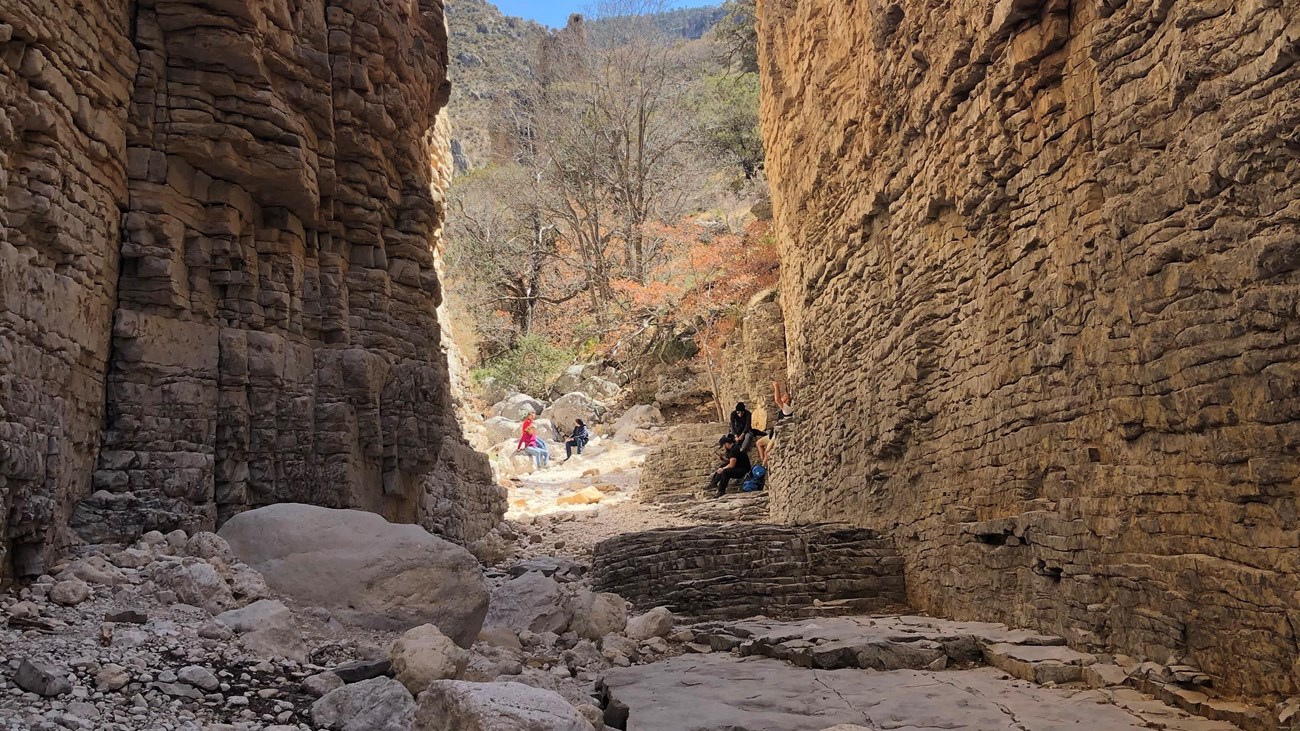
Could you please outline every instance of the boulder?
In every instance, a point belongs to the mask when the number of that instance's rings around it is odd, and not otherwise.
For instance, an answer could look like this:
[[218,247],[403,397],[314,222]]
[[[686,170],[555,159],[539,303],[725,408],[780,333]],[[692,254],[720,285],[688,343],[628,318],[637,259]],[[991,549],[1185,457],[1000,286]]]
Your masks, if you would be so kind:
[[568,629],[584,639],[598,640],[609,634],[623,632],[628,622],[626,601],[619,595],[611,593],[597,593],[583,590],[571,602],[573,617]]
[[599,377],[593,377],[585,380],[577,390],[590,396],[598,400],[606,400],[615,397],[621,389],[619,385],[609,380]]
[[505,627],[518,632],[526,630],[536,633],[551,632],[559,634],[566,630],[572,617],[559,585],[554,579],[535,572],[530,572],[504,583],[493,590],[486,622],[488,626]]
[[498,416],[495,416],[485,420],[483,424],[489,443],[494,445],[512,441],[517,441],[521,434],[522,422],[513,420]]
[[516,633],[507,627],[494,627],[488,626],[481,631],[477,643],[485,645],[516,651],[521,651],[523,647]]
[[415,701],[401,683],[388,678],[376,678],[334,689],[312,704],[310,713],[313,724],[317,727],[331,731],[411,731],[416,709]]
[[551,393],[564,394],[579,390],[584,380],[587,366],[580,364],[568,367],[554,382],[551,386]]
[[433,682],[419,697],[416,731],[502,731],[527,729],[531,731],[591,731],[593,725],[563,697],[554,692],[511,682],[475,683],[463,681],[442,680]]
[[234,557],[227,542],[215,533],[207,532],[198,532],[189,538],[185,545],[185,554],[192,557],[204,559],[220,558],[226,560]]
[[19,664],[14,676],[14,681],[19,688],[28,692],[47,697],[52,697],[69,693],[72,689],[72,685],[65,675],[53,666],[45,663],[24,660]]
[[92,556],[72,561],[56,578],[60,580],[78,579],[92,585],[115,586],[125,582],[126,578],[122,571],[102,556]]
[[613,430],[617,439],[625,441],[632,438],[631,436],[634,432],[652,427],[664,425],[664,419],[659,409],[652,405],[638,405],[629,409],[614,423]]
[[629,638],[639,641],[646,640],[652,637],[665,637],[671,632],[673,624],[673,614],[665,607],[656,607],[643,614],[628,620],[625,633]]
[[576,419],[581,419],[589,424],[599,423],[607,411],[605,405],[582,392],[573,392],[559,398],[552,405],[542,412],[541,416],[563,426],[567,429],[573,425]]
[[295,627],[296,623],[290,611],[282,602],[274,600],[259,600],[245,607],[224,612],[215,618],[237,633],[241,634],[270,627]]
[[514,394],[495,404],[491,409],[492,415],[502,417],[514,421],[521,422],[531,413],[540,414],[545,407],[544,403],[525,394]]
[[300,630],[296,627],[273,626],[257,629],[243,635],[238,642],[244,650],[255,657],[265,660],[285,659],[300,663],[306,663],[309,659],[309,649]]
[[478,383],[478,389],[481,396],[486,403],[496,403],[501,401],[518,392],[517,389],[502,383],[498,379],[488,376]]
[[418,695],[434,680],[455,679],[461,677],[469,660],[469,652],[458,646],[432,625],[424,625],[409,630],[394,643],[390,651],[390,658],[397,681],[403,684],[413,695]]
[[432,535],[419,526],[392,524],[376,514],[359,511],[329,509],[297,504],[280,504],[240,513],[219,530],[238,558],[259,571],[272,589],[309,605],[327,608],[342,622],[379,629],[400,631],[431,623],[463,648],[471,645],[487,615],[488,591],[478,562],[467,550]]
[[55,583],[49,591],[50,600],[60,605],[71,606],[79,604],[90,598],[92,592],[89,584],[82,580],[74,577]]
[[203,608],[211,613],[216,614],[234,606],[236,602],[229,587],[212,564],[200,559],[188,558],[178,561],[172,560],[159,564],[152,574],[152,578],[159,589],[173,592],[179,602]]

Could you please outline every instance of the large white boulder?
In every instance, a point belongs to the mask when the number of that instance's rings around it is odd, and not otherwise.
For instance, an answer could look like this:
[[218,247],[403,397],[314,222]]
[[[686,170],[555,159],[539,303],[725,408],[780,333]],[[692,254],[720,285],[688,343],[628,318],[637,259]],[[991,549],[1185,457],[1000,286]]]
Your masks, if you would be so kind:
[[419,706],[416,716],[416,731],[514,731],[526,729],[530,731],[591,731],[592,724],[558,693],[510,682],[476,683],[464,681],[443,680],[433,682],[419,697]]
[[605,405],[584,393],[574,392],[565,395],[557,400],[540,415],[544,418],[551,420],[566,431],[571,430],[576,419],[581,419],[588,424],[599,423],[607,411]]
[[540,413],[545,407],[544,403],[525,394],[514,394],[495,404],[491,410],[492,416],[498,416],[515,421],[522,421],[531,413]]
[[298,504],[279,504],[239,514],[226,523],[219,532],[238,558],[259,571],[272,589],[309,605],[327,608],[339,621],[372,628],[400,631],[431,623],[464,648],[472,645],[487,613],[488,591],[479,563],[467,550],[432,535],[419,526],[390,523],[376,513],[330,509]]
[[411,731],[416,709],[415,701],[404,687],[398,682],[389,678],[381,677],[343,686],[328,693],[313,704],[310,713],[314,726],[331,731]]
[[518,632],[522,631],[563,633],[570,623],[572,613],[557,581],[538,572],[530,572],[504,583],[492,590],[491,605],[487,616],[486,625],[494,627],[505,627]]

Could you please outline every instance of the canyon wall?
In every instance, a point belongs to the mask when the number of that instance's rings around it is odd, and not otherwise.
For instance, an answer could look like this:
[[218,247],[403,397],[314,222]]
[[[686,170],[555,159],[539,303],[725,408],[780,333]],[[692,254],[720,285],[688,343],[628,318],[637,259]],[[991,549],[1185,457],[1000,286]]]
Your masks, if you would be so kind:
[[1115,649],[1161,662],[1183,661],[1210,673],[1220,691],[1268,700],[1300,692],[1300,515],[1300,64],[1300,3],[1290,0],[1136,2],[1132,0],[956,0],[950,3],[759,0],[763,118],[783,267],[781,292],[799,422],[782,436],[771,481],[775,516],[788,520],[845,519],[892,534],[905,560],[909,598],[918,608],[957,617],[996,620],[1061,633],[1078,646]]
[[68,524],[86,541],[123,540],[150,529],[209,529],[243,509],[286,500],[367,509],[468,541],[487,531],[505,506],[484,459],[465,446],[453,415],[436,311],[442,297],[434,264],[451,161],[447,148],[447,30],[440,0],[392,3],[339,0],[204,3],[193,0],[97,0],[87,3],[0,0],[0,191],[0,505],[4,510],[4,573],[31,574],[47,554],[68,542]]

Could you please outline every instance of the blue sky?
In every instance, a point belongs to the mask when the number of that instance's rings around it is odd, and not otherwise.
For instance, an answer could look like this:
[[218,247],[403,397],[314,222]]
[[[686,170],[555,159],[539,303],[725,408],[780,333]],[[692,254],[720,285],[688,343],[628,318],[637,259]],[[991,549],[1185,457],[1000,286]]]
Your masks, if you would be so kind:
[[[563,27],[571,13],[584,12],[591,3],[590,0],[491,0],[504,14],[529,18],[553,27]],[[672,0],[671,7],[695,7],[710,4],[709,0]]]

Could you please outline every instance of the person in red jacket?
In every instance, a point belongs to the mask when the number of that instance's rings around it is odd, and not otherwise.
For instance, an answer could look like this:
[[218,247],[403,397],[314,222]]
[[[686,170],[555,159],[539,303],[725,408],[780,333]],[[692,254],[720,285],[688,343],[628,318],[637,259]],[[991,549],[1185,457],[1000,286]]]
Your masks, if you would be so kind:
[[516,453],[522,450],[527,446],[530,441],[529,435],[530,429],[533,425],[534,419],[536,415],[535,411],[530,410],[522,424],[520,438],[516,447]]

